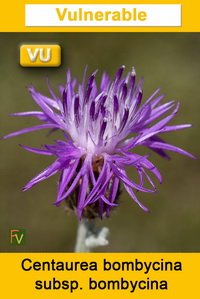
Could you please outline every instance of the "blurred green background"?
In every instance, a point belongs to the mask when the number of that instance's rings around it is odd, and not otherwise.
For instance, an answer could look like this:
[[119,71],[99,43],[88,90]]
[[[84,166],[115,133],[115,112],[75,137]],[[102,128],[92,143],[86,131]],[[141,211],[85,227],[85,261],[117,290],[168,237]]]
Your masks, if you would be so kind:
[[[144,75],[144,99],[146,99],[159,87],[167,94],[166,101],[174,100],[182,102],[179,112],[172,124],[193,123],[195,127],[188,129],[164,135],[167,141],[199,156],[200,88],[200,34],[186,33],[54,33],[14,33],[0,33],[0,58],[1,62],[0,83],[0,95],[1,107],[0,114],[1,136],[5,135],[16,130],[38,124],[36,119],[22,117],[18,118],[9,116],[9,113],[34,110],[38,109],[25,87],[33,83],[37,90],[49,96],[46,84],[46,75],[48,75],[53,88],[57,90],[57,84],[65,84],[66,71],[69,66],[73,75],[81,80],[86,63],[89,67],[89,73],[98,68],[97,82],[99,81],[102,71],[106,70],[113,77],[118,68],[124,63],[127,72],[134,65],[137,73],[137,79]],[[100,252],[200,252],[200,181],[199,162],[175,153],[171,153],[172,161],[167,161],[153,153],[150,159],[159,169],[163,176],[163,185],[156,182],[158,189],[158,194],[138,193],[138,199],[150,209],[151,213],[146,215],[124,191],[121,197],[121,205],[111,214],[111,218],[97,221],[97,225],[110,227],[109,246],[96,249]],[[77,224],[77,219],[73,214],[68,215],[63,206],[57,208],[52,204],[55,200],[58,176],[54,176],[23,193],[21,189],[30,179],[51,163],[52,158],[48,156],[42,156],[31,153],[21,148],[18,144],[36,147],[46,143],[51,143],[59,135],[45,136],[47,131],[42,131],[22,135],[6,140],[1,140],[0,189],[0,252],[72,252],[74,247]],[[27,43],[46,44],[57,43],[62,47],[62,65],[58,68],[24,68],[19,65],[19,45]],[[9,229],[20,228],[26,229],[26,245],[16,246],[9,244]],[[132,168],[129,168],[129,175],[133,178]]]

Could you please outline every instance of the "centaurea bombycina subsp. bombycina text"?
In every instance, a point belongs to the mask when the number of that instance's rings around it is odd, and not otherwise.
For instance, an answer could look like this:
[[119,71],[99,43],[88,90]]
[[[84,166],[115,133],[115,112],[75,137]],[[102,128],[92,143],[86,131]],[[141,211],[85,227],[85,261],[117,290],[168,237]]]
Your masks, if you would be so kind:
[[[57,97],[52,90],[47,79],[47,83],[52,98],[41,94],[32,86],[28,89],[33,99],[42,111],[35,111],[10,114],[16,116],[33,116],[39,119],[43,124],[20,130],[4,137],[4,139],[24,133],[42,129],[51,128],[51,131],[62,129],[64,140],[55,140],[55,145],[44,145],[39,149],[23,146],[26,150],[43,155],[52,155],[57,158],[51,165],[37,175],[22,190],[27,190],[39,182],[48,178],[56,173],[61,172],[55,204],[59,205],[65,198],[69,207],[76,211],[78,218],[85,217],[90,218],[108,216],[112,207],[118,205],[119,184],[121,183],[136,203],[144,210],[150,212],[137,200],[136,191],[151,192],[156,192],[155,185],[147,172],[151,172],[161,182],[161,175],[157,168],[149,161],[149,155],[141,155],[134,153],[134,148],[138,146],[145,146],[165,158],[169,158],[165,150],[173,151],[194,158],[191,154],[173,145],[169,144],[156,135],[190,127],[190,124],[186,124],[169,126],[168,124],[178,111],[179,105],[171,101],[167,103],[161,103],[164,95],[158,95],[160,89],[156,90],[148,100],[142,104],[142,79],[135,86],[135,72],[134,68],[122,79],[123,65],[112,81],[104,71],[99,89],[95,80],[96,70],[86,83],[86,69],[82,81],[78,85],[76,79],[72,80],[69,69],[67,73],[67,81],[65,86],[59,86],[61,97]],[[139,177],[139,184],[136,183],[129,178],[125,169],[126,166],[135,167]],[[153,186],[149,190],[143,186],[146,179]],[[170,114],[159,120],[168,110]],[[128,137],[129,133],[133,135]]]

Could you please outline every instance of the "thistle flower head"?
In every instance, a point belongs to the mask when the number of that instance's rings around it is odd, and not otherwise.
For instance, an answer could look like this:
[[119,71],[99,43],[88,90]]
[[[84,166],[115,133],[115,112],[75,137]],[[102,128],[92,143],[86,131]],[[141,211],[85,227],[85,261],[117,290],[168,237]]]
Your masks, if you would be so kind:
[[[78,217],[94,217],[100,214],[101,218],[104,214],[108,216],[112,207],[118,205],[117,197],[120,181],[134,201],[143,209],[148,212],[148,209],[139,202],[136,196],[136,191],[151,192],[156,192],[155,185],[147,172],[153,173],[161,183],[161,175],[157,168],[148,160],[149,155],[142,156],[133,152],[134,148],[140,145],[144,146],[165,158],[169,158],[165,150],[174,151],[195,158],[191,154],[173,145],[169,144],[156,135],[192,126],[189,124],[170,126],[168,124],[178,111],[179,103],[176,105],[173,101],[166,103],[162,103],[163,95],[158,95],[160,89],[156,90],[148,100],[142,104],[142,79],[136,86],[134,68],[123,78],[121,77],[125,66],[121,66],[113,80],[104,72],[98,89],[95,79],[97,71],[93,72],[86,84],[86,70],[82,82],[77,84],[77,79],[72,80],[70,71],[67,72],[67,81],[65,86],[59,86],[60,97],[55,96],[47,79],[47,83],[52,98],[45,96],[36,91],[33,86],[28,88],[32,97],[42,111],[34,111],[11,114],[15,116],[34,116],[44,123],[43,124],[15,132],[3,137],[5,138],[40,129],[51,128],[51,131],[62,130],[65,140],[56,140],[54,145],[45,145],[40,149],[23,146],[23,148],[38,154],[55,156],[56,160],[48,167],[31,180],[23,189],[27,190],[39,182],[61,171],[58,189],[57,198],[55,204],[59,205],[65,198],[70,207],[77,211]],[[139,178],[139,184],[132,181],[128,176],[125,167],[127,166],[134,167],[137,171]],[[145,180],[150,181],[151,189],[144,187]],[[170,111],[167,116],[162,116]]]

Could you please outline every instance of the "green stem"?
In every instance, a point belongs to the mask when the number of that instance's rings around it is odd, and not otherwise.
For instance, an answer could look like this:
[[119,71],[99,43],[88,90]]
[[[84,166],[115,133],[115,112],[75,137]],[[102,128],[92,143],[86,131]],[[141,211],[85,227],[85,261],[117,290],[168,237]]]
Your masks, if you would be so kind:
[[79,253],[90,252],[94,248],[100,246],[104,246],[108,244],[107,235],[108,237],[109,232],[108,228],[105,227],[101,228],[95,228],[95,221],[91,219],[82,219],[79,223],[77,233],[76,243],[75,248],[75,252]]

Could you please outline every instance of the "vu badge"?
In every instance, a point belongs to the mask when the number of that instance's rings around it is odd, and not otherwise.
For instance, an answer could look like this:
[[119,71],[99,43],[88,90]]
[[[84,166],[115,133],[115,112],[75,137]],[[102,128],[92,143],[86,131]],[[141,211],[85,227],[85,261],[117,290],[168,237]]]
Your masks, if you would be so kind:
[[25,243],[25,229],[10,229],[10,244],[15,245],[24,245]]
[[20,48],[20,65],[24,67],[56,67],[60,66],[61,62],[61,47],[58,45],[22,45]]

